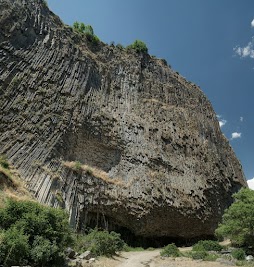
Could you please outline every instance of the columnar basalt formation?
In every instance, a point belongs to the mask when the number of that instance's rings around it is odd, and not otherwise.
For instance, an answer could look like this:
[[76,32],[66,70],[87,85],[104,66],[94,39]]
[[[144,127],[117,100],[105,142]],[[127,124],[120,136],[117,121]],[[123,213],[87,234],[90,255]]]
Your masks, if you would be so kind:
[[54,206],[63,206],[69,211],[71,224],[78,229],[96,225],[112,229],[125,229],[134,235],[146,238],[173,237],[186,239],[212,235],[224,211],[232,201],[231,195],[246,184],[241,166],[228,142],[221,132],[215,112],[203,92],[194,84],[186,80],[168,66],[165,61],[142,53],[137,53],[101,43],[94,44],[62,23],[40,0],[0,0],[0,153],[4,153],[19,170],[27,185],[39,201]]

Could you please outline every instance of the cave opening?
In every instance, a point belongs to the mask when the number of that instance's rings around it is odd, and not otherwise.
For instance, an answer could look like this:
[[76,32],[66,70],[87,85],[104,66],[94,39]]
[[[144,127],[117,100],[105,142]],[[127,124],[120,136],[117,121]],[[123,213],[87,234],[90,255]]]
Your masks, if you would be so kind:
[[114,218],[111,218],[100,213],[86,212],[85,220],[79,226],[79,232],[86,232],[91,229],[106,230],[110,232],[113,231],[117,233],[121,234],[121,238],[123,239],[126,244],[132,247],[141,247],[145,249],[150,248],[161,248],[169,244],[173,243],[180,247],[191,246],[200,240],[213,240],[216,238],[211,235],[206,235],[189,238],[186,238],[178,236],[143,236],[137,235],[132,231],[125,226],[120,225]]

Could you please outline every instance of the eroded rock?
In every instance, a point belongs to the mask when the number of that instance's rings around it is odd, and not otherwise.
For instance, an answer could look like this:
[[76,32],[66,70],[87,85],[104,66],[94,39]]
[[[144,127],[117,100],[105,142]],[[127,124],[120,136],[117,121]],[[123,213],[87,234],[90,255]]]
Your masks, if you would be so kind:
[[71,224],[78,229],[95,226],[122,232],[128,240],[131,235],[160,240],[167,237],[188,239],[212,235],[224,211],[232,202],[231,195],[246,184],[241,166],[227,140],[222,134],[214,111],[210,103],[200,88],[185,79],[166,65],[165,61],[151,57],[147,54],[138,54],[103,44],[93,45],[85,37],[75,33],[70,27],[66,26],[40,0],[0,0],[0,108],[0,153],[4,153],[19,170],[30,189],[41,203],[64,207],[69,211]]

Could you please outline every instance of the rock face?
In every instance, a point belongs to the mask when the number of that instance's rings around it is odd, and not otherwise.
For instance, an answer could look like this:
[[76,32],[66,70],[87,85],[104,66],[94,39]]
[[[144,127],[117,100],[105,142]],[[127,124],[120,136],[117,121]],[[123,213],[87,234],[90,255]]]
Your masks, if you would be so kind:
[[28,188],[32,191],[39,201],[54,206],[63,206],[69,211],[71,224],[78,229],[96,225],[131,235],[146,238],[160,238],[171,237],[187,239],[211,235],[219,222],[223,212],[232,202],[231,194],[237,191],[246,184],[241,166],[228,142],[221,132],[215,113],[210,103],[200,89],[173,71],[163,60],[100,43],[96,45],[63,24],[58,17],[51,13],[43,2],[38,0],[0,0],[0,153],[4,153],[18,169],[26,182]]

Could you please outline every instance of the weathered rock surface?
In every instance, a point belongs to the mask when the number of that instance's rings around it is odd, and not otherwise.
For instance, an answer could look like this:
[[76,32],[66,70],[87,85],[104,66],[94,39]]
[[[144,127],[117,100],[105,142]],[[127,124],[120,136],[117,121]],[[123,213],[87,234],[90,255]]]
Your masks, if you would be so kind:
[[[79,229],[97,224],[106,228],[129,232],[135,235],[149,238],[160,237],[192,238],[211,235],[221,218],[223,211],[232,201],[231,194],[246,184],[241,166],[228,142],[221,132],[215,113],[209,101],[200,89],[173,71],[164,61],[145,54],[138,54],[103,44],[93,45],[84,37],[73,32],[71,28],[65,25],[40,0],[0,0],[0,153],[5,153],[13,164],[18,168],[28,187],[35,195],[39,201],[54,206],[64,206],[70,213],[71,224]],[[83,166],[72,163],[79,161]]]

